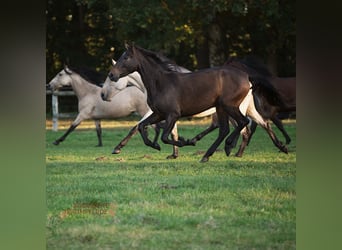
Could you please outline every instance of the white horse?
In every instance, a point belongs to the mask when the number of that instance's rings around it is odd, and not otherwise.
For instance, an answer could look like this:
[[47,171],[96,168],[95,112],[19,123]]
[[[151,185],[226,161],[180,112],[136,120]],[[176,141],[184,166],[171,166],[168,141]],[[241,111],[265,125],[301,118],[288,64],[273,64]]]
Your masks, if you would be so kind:
[[144,93],[142,88],[136,85],[131,83],[135,76],[130,76],[120,79],[116,88],[111,90],[113,93],[110,102],[106,102],[101,99],[101,87],[94,84],[99,84],[99,82],[94,82],[94,74],[99,74],[99,72],[81,69],[66,67],[62,70],[52,79],[48,85],[48,87],[54,91],[64,86],[71,86],[75,93],[78,99],[78,108],[79,112],[76,118],[72,123],[68,130],[58,139],[53,143],[57,145],[65,139],[83,120],[94,119],[98,138],[98,146],[102,146],[102,138],[101,119],[112,119],[125,117],[136,111],[142,118],[149,110],[146,100],[146,92]]

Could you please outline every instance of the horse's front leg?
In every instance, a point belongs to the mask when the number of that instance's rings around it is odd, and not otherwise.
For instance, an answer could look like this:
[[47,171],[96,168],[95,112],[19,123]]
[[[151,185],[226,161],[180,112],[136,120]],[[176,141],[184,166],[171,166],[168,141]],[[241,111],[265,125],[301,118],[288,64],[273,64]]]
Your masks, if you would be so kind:
[[99,120],[95,120],[96,131],[97,133],[98,141],[98,145],[96,146],[103,146],[102,139],[102,134],[101,121]]
[[139,123],[138,128],[139,131],[145,144],[146,145],[158,150],[160,150],[161,149],[159,145],[156,141],[154,142],[153,142],[148,138],[147,127],[149,125],[157,123],[161,121],[162,119],[160,116],[155,113],[153,113],[144,120]]
[[[178,141],[179,137],[178,134],[177,123],[176,123],[173,128],[171,132],[172,139],[175,141]],[[174,145],[173,146],[173,153],[166,158],[169,159],[176,159],[178,156],[178,147]]]
[[155,131],[155,135],[153,140],[153,144],[157,143],[157,142],[159,138],[160,132],[163,127],[163,122],[158,122],[158,123],[153,126],[152,124],[152,128],[153,127]]
[[217,148],[228,134],[229,134],[229,130],[228,115],[221,107],[216,107],[218,121],[219,131],[218,136],[214,142],[210,147],[202,158],[201,161],[203,163],[208,161],[210,156],[215,152]]
[[53,143],[55,145],[60,145],[58,144],[66,139],[66,138],[84,119],[80,118],[80,115],[78,115],[76,119],[73,121],[71,125],[68,129],[60,138],[56,139]]
[[113,149],[112,154],[119,154],[121,152],[121,148],[123,148],[127,143],[133,135],[135,135],[138,131],[138,124],[132,128],[129,132],[127,136],[122,140],[121,140],[117,146]]
[[171,115],[166,120],[166,121],[162,135],[161,140],[166,144],[170,144],[175,146],[182,147],[186,145],[195,145],[195,143],[188,139],[188,140],[183,139],[185,138],[180,137],[179,136],[177,141],[173,135],[171,140],[170,138],[169,140],[169,136],[175,125],[178,117],[179,116]]

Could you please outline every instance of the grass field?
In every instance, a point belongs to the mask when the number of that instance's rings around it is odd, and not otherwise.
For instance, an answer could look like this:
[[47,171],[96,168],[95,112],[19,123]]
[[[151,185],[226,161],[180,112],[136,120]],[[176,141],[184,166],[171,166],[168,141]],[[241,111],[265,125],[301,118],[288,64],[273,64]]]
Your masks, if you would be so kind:
[[[296,125],[294,120],[284,123],[292,139],[288,155],[278,152],[265,132],[259,126],[242,159],[234,157],[235,149],[230,157],[226,157],[222,145],[207,163],[199,163],[202,156],[217,136],[217,131],[210,134],[194,146],[180,148],[180,157],[174,161],[165,159],[171,152],[171,146],[160,143],[162,151],[156,151],[144,145],[139,134],[133,137],[119,155],[111,155],[112,149],[127,133],[133,122],[129,121],[103,123],[103,147],[95,147],[97,140],[93,122],[85,123],[57,147],[51,143],[65,131],[64,129],[54,132],[50,129],[51,122],[47,121],[46,140],[46,188],[47,210],[46,233],[47,249],[216,249],[295,249],[296,235]],[[183,122],[178,126],[180,135],[189,138],[201,131],[209,124],[209,120],[200,121]],[[69,122],[65,122],[61,127],[66,128]],[[284,138],[274,129],[281,140]]]

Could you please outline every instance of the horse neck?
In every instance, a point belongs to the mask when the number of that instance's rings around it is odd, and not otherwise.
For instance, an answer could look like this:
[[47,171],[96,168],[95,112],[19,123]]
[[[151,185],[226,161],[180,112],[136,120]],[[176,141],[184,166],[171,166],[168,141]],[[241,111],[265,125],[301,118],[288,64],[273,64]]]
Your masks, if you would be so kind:
[[161,69],[159,69],[160,66],[151,59],[151,60],[146,59],[144,56],[141,56],[141,61],[137,70],[140,75],[148,94],[148,96],[155,96],[157,93],[157,86],[160,81],[159,82],[159,77]]
[[77,74],[72,74],[71,76],[72,78],[71,85],[75,93],[78,98],[79,99],[87,95],[99,87],[90,83]]

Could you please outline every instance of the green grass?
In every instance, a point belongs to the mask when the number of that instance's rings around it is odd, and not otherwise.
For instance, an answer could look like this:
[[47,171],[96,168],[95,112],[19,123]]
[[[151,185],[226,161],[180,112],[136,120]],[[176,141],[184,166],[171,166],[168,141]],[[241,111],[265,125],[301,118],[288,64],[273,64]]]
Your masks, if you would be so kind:
[[[133,137],[119,155],[111,155],[112,148],[128,133],[128,128],[108,128],[103,130],[103,147],[95,147],[97,141],[95,129],[78,129],[57,147],[51,143],[66,130],[55,132],[46,130],[46,176],[47,220],[46,225],[47,249],[282,249],[295,249],[296,223],[296,126],[294,122],[285,125],[292,139],[288,155],[278,152],[267,135],[260,127],[256,132],[242,159],[234,157],[235,149],[230,157],[226,157],[222,144],[207,163],[199,163],[201,157],[217,136],[217,131],[210,134],[195,146],[180,148],[180,157],[174,161],[165,159],[171,152],[171,146],[160,143],[162,151],[156,151],[144,145],[139,134]],[[205,125],[179,125],[179,133],[187,139],[204,129]],[[274,129],[281,140],[284,138]]]

